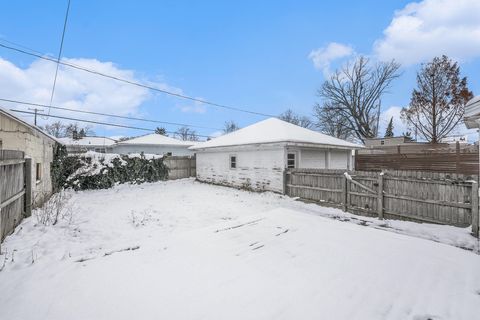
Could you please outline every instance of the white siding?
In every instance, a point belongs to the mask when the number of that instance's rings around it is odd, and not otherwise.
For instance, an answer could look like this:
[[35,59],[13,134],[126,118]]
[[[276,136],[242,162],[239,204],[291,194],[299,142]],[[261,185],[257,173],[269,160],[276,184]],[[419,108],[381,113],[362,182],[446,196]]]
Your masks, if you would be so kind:
[[349,159],[351,156],[351,150],[330,150],[330,164],[329,169],[348,169],[349,165]]
[[150,154],[163,155],[171,152],[173,156],[189,156],[194,154],[194,151],[189,150],[187,146],[174,146],[152,145],[124,145],[120,144],[118,145],[114,145],[112,149],[113,153],[123,154],[138,153],[144,152],[146,154]]
[[302,149],[300,153],[300,161],[298,166],[296,167],[301,168],[316,168],[321,169],[326,168],[325,166],[326,154],[325,150],[303,149]]
[[[196,161],[197,178],[201,181],[246,188],[260,191],[265,190],[279,192],[283,192],[284,147],[268,148],[255,148],[244,150],[240,150],[232,148],[220,151],[207,151],[197,152]],[[237,168],[233,169],[230,168],[230,156],[235,154],[236,158]]]

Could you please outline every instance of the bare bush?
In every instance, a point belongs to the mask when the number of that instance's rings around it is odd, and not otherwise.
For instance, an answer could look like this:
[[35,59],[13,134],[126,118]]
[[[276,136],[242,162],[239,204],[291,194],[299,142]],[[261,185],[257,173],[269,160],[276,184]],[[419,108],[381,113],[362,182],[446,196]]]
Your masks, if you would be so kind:
[[144,226],[150,221],[152,217],[152,213],[150,209],[146,209],[139,212],[132,210],[130,214],[132,224],[136,227]]
[[64,191],[60,191],[52,195],[49,200],[44,203],[43,206],[35,210],[34,214],[36,218],[38,223],[44,225],[55,225],[61,220],[66,220],[70,223],[73,217],[73,205],[70,200],[72,195]]

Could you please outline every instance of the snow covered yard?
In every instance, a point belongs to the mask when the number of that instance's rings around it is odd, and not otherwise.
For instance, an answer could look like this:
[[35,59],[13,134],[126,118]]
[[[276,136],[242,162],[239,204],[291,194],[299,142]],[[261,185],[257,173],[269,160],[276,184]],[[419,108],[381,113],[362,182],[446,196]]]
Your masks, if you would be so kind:
[[199,183],[187,179],[140,185],[122,185],[113,189],[72,193],[73,216],[54,226],[39,226],[34,217],[25,220],[12,236],[5,239],[0,260],[0,319],[253,319],[480,319],[480,256],[473,252],[478,244],[467,229],[397,221],[383,221],[355,216],[333,209],[303,203],[271,193],[253,193]]

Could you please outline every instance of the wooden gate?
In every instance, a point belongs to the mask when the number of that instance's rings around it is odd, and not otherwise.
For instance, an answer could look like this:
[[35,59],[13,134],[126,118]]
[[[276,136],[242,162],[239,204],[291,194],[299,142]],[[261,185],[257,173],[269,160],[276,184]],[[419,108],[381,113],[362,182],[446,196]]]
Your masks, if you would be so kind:
[[9,234],[11,233],[24,217],[31,215],[31,205],[26,205],[31,203],[31,159],[24,159],[24,153],[20,151],[0,150],[0,243]]

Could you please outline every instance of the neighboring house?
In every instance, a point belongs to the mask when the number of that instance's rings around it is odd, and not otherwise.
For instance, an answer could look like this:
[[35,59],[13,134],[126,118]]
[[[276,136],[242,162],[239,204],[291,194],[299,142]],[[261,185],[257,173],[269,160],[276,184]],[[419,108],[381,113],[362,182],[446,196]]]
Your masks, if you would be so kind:
[[124,154],[135,154],[143,152],[143,153],[148,154],[182,156],[189,156],[195,153],[187,148],[191,146],[196,142],[189,141],[184,141],[158,134],[153,133],[123,141],[117,143],[113,146],[112,151],[113,153]]
[[32,198],[35,206],[42,204],[45,198],[48,198],[52,193],[52,184],[50,170],[50,166],[53,159],[53,155],[55,144],[61,142],[38,128],[18,118],[9,112],[0,108],[0,149],[23,151],[26,157],[32,159]]
[[62,138],[58,138],[62,143],[66,145],[67,151],[71,155],[84,153],[88,151],[93,151],[101,153],[106,153],[111,152],[111,148],[116,142],[116,140],[106,137],[87,136],[79,139],[75,139],[68,137]]
[[463,144],[468,144],[468,136],[466,135],[451,135],[453,136],[448,136],[441,139],[440,138],[440,143],[455,144],[458,142],[458,143]]
[[480,96],[476,96],[468,102],[467,103],[465,107],[464,120],[465,124],[468,129],[475,128],[479,128],[480,126]]
[[196,165],[197,179],[202,181],[247,188],[255,190],[268,190],[278,192],[283,192],[283,171],[287,168],[302,168],[353,169],[352,150],[363,147],[358,145],[314,131],[297,126],[275,118],[270,118],[239,130],[195,145],[189,148],[196,151]]
[[411,137],[405,136],[399,136],[397,137],[391,137],[375,138],[365,139],[365,147],[369,148],[371,147],[392,146],[400,145],[401,144],[416,143]]
[[[467,128],[470,129],[476,128],[480,128],[480,96],[476,96],[468,102],[467,103],[465,107],[464,120],[464,122]],[[478,142],[477,140],[477,144],[478,146]]]

